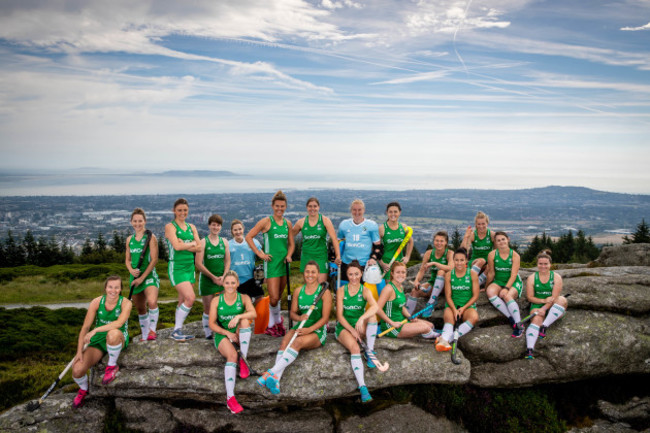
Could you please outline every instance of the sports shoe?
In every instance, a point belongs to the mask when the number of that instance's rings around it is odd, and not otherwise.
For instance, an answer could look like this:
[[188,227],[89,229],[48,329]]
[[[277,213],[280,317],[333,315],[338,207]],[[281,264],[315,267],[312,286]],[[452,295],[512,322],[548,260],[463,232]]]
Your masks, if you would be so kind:
[[436,343],[436,351],[442,352],[446,352],[451,350],[452,348],[448,341],[441,337],[440,336]]
[[511,336],[514,338],[518,338],[522,336],[523,334],[524,328],[523,324],[519,323],[518,323],[514,326],[513,331]]
[[269,370],[269,375],[266,380],[266,386],[270,391],[272,394],[276,395],[280,393],[280,386],[278,377]]
[[181,342],[191,340],[195,338],[193,335],[187,335],[181,330],[183,329],[177,329],[172,332],[171,337],[174,341]]
[[249,368],[243,358],[240,355],[239,360],[239,377],[242,379],[246,379],[250,374]]
[[541,339],[542,339],[546,337],[546,333],[548,328],[545,326],[541,326],[539,330],[539,333],[538,338]]
[[[369,353],[364,351],[363,354],[367,362],[366,363],[367,367],[373,369],[371,368],[376,368],[376,367],[370,356],[367,354]],[[374,351],[369,352],[374,355],[376,355],[376,352]]]
[[266,382],[267,380],[270,376],[272,374],[270,369],[265,372],[257,379],[257,383],[261,386],[264,387],[266,386]]
[[286,335],[286,330],[283,324],[283,318],[281,318],[281,321],[275,325],[278,335],[279,336],[281,337]]
[[364,385],[365,386],[361,386],[358,388],[360,392],[361,396],[361,401],[362,403],[366,403],[372,401],[372,398],[366,386]]
[[150,330],[148,334],[147,340],[150,341],[154,341],[158,338],[157,337],[156,331],[152,330]]
[[227,406],[231,413],[235,414],[239,413],[243,411],[243,407],[238,403],[234,395],[227,400]]
[[428,304],[424,307],[429,307],[430,304],[431,306],[431,308],[426,310],[422,313],[422,317],[425,318],[429,318],[431,317],[437,301],[437,297],[432,303],[426,303]]
[[509,322],[511,327],[514,328],[515,328],[516,324],[516,322],[513,317],[508,317]]
[[211,332],[210,334],[205,336],[205,339],[208,340],[209,340],[213,339],[213,335]]
[[107,385],[113,381],[116,377],[117,373],[119,370],[119,366],[115,365],[116,366],[107,366],[103,377],[102,382],[103,385]]
[[82,406],[84,402],[85,397],[88,395],[88,391],[86,390],[79,389],[79,390],[73,401],[73,408],[78,408]]
[[273,337],[279,337],[281,336],[277,328],[277,325],[275,325],[266,328],[265,334],[270,336]]
[[534,350],[530,348],[527,349],[524,359],[534,359]]

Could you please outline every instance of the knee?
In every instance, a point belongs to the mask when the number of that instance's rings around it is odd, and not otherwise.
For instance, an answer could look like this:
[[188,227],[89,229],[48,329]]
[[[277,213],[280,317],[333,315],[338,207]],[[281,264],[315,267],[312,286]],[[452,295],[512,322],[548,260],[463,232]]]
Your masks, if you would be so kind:
[[437,276],[443,276],[445,275],[445,271],[443,270],[438,270],[437,272]]
[[108,345],[114,346],[121,343],[122,341],[122,335],[119,330],[114,329],[110,330],[107,334],[106,341]]
[[85,368],[81,362],[77,361],[73,366],[72,369],[72,377],[75,378],[80,378],[84,376],[86,372]]
[[156,300],[152,300],[148,301],[147,305],[150,310],[153,310],[158,308],[158,305]]
[[276,306],[280,300],[280,297],[277,295],[271,295],[270,293],[269,297],[270,305],[272,306]]
[[184,302],[182,303],[186,304],[184,305],[191,308],[196,298],[193,292],[184,297]]

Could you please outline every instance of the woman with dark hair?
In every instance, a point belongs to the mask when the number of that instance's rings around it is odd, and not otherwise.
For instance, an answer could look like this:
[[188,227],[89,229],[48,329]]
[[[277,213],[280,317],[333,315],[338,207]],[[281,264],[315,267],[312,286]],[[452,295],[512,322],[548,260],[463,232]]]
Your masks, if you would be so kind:
[[[383,254],[378,263],[386,274],[386,280],[390,282],[390,274],[388,266],[391,260],[406,236],[406,231],[407,227],[399,221],[401,214],[401,207],[398,201],[388,203],[386,209],[387,221],[378,227],[379,233],[383,246]],[[396,259],[406,264],[410,259],[414,246],[413,236],[407,243],[404,251],[400,252]]]
[[527,299],[531,302],[530,313],[536,313],[526,331],[527,352],[525,357],[528,359],[534,359],[534,348],[538,338],[543,338],[546,336],[547,328],[566,313],[568,305],[567,299],[561,295],[563,287],[562,277],[551,270],[551,250],[545,250],[537,255],[537,264],[538,270],[535,274],[528,276],[526,289]]

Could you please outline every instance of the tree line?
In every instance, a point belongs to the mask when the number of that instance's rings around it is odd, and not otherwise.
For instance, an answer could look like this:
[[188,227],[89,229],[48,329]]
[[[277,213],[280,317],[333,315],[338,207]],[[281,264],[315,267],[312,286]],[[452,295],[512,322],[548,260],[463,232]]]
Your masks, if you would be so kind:
[[[101,230],[93,242],[88,236],[84,242],[79,254],[75,254],[72,246],[68,245],[65,239],[58,243],[55,236],[46,237],[42,236],[36,239],[31,231],[27,231],[22,239],[18,238],[9,230],[5,238],[0,241],[0,267],[15,267],[25,265],[32,265],[44,267],[56,265],[77,263],[86,264],[117,263],[123,263],[125,259],[126,241],[128,234],[123,232],[113,231],[113,237],[107,240]],[[159,260],[168,260],[166,247],[162,239],[158,238]]]

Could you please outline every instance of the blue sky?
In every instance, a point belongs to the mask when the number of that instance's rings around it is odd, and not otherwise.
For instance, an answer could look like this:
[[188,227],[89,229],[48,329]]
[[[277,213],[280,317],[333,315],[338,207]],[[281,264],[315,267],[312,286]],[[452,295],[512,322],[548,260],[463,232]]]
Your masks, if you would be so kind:
[[78,1],[4,1],[0,3],[0,170],[67,170],[92,166],[108,171],[207,169],[302,179],[308,188],[312,177],[394,182],[394,188],[518,188],[551,185],[577,185],[612,191],[650,193],[650,1],[421,0],[417,1],[362,0]]

